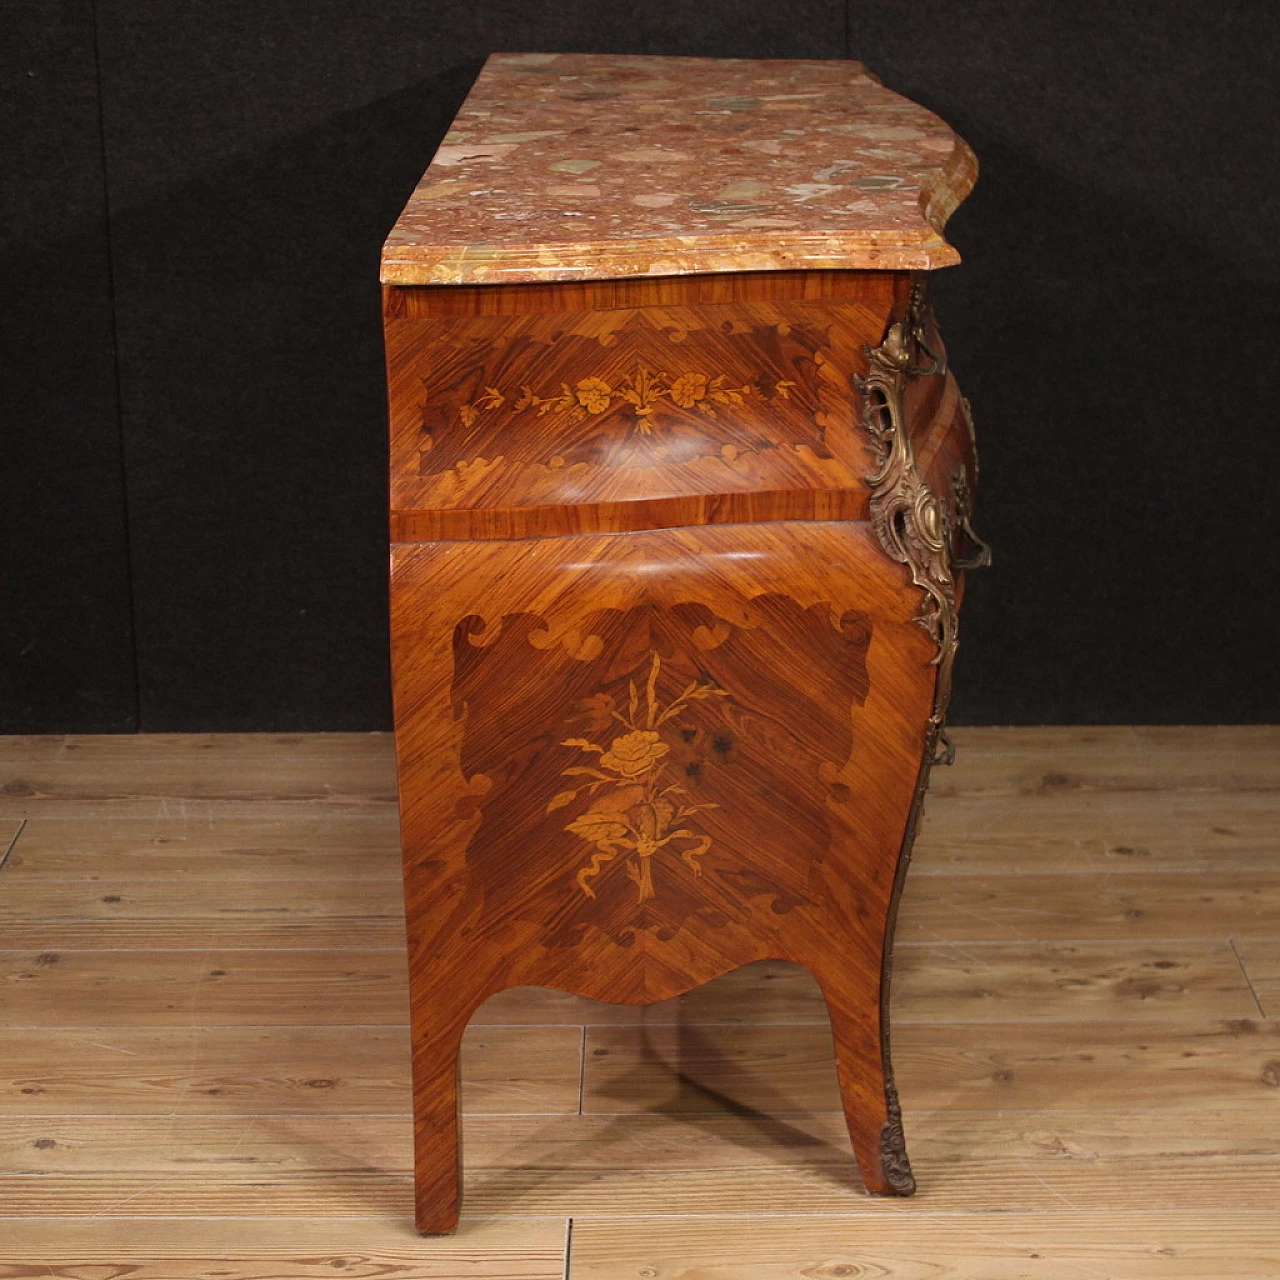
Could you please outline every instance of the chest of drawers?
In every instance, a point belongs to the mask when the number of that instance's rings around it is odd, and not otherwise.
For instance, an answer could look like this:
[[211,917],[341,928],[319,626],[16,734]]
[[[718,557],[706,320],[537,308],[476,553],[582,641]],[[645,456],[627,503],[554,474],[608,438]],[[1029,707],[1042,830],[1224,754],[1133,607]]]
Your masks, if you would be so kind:
[[849,1134],[868,1191],[907,1195],[913,1188],[890,1066],[886,999],[894,915],[929,768],[942,754],[963,569],[986,559],[969,526],[976,467],[972,426],[928,306],[928,272],[958,260],[939,228],[974,181],[973,155],[936,117],[885,90],[856,63],[761,62],[582,55],[494,56],[387,242],[382,259],[391,428],[393,674],[411,975],[418,1229],[447,1232],[458,1217],[457,1052],[468,1018],[500,989],[533,984],[632,1005],[668,999],[750,961],[776,957],[809,967],[828,1001]]

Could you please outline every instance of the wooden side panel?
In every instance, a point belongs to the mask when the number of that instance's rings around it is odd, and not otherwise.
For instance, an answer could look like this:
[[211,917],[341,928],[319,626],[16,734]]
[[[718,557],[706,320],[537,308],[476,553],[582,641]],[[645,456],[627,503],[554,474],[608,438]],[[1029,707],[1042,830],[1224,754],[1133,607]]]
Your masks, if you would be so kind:
[[388,316],[386,327],[391,426],[393,539],[402,541],[534,536],[683,525],[797,519],[864,519],[868,460],[854,378],[866,371],[866,350],[880,343],[906,277],[864,273],[860,296],[823,301],[786,300],[429,318]]
[[633,1005],[669,998],[754,959],[796,960],[816,973],[832,1011],[856,1152],[872,1189],[901,1190],[884,1167],[884,1129],[893,1117],[883,1073],[879,984],[895,874],[921,761],[936,679],[930,640],[914,621],[918,600],[865,526],[817,522],[655,531],[628,535],[396,546],[393,556],[393,656],[409,934],[420,1155],[420,1208],[428,1231],[449,1220],[454,1059],[466,1018],[489,994],[516,985],[546,986]]

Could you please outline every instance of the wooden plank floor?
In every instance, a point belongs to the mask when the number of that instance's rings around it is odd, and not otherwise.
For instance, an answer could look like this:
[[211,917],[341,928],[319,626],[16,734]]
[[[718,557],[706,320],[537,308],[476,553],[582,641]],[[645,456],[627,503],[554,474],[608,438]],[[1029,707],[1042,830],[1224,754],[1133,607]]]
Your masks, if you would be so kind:
[[456,1237],[426,1241],[412,1234],[405,995],[391,745],[384,735],[0,738],[0,1280],[290,1280],[306,1278],[573,1280],[1075,1280],[1218,1280],[1280,1276],[1280,729],[960,729],[958,765],[938,773],[902,908],[894,1002],[895,1060],[919,1194],[904,1202],[862,1196],[839,1112],[825,1011],[808,974],[783,964],[752,965],[680,1000],[636,1011],[542,991],[504,992],[476,1015],[465,1049],[467,1215]]

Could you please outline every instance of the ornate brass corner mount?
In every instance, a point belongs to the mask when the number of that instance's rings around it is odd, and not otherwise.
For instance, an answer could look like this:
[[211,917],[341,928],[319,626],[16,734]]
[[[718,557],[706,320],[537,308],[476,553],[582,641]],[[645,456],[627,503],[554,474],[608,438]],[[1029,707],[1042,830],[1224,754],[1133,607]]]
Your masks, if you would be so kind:
[[[991,549],[974,531],[971,524],[972,510],[972,492],[967,472],[963,466],[958,466],[952,474],[953,518],[957,543],[963,538],[963,551],[952,545],[952,570],[971,570],[990,566],[992,559]],[[972,420],[967,400],[964,401],[965,416],[972,432]]]
[[[903,318],[891,325],[881,345],[868,351],[869,372],[858,380],[865,428],[875,465],[866,482],[872,491],[870,513],[872,526],[885,554],[908,569],[912,582],[926,594],[917,622],[936,643],[933,663],[939,667],[928,754],[938,763],[949,763],[953,753],[943,728],[951,690],[951,675],[958,638],[956,571],[989,564],[990,551],[971,529],[972,494],[963,466],[953,473],[951,502],[944,502],[919,473],[905,416],[904,394],[908,379],[946,373],[946,361],[929,346],[925,321],[926,295],[922,284],[915,283]],[[957,553],[957,533],[963,537],[967,552]],[[971,433],[973,425],[966,402],[963,409]]]
[[928,363],[914,363],[909,365],[906,371],[909,376],[929,376],[946,374],[948,368],[945,355],[938,355],[928,343],[925,319],[927,304],[927,291],[922,281],[912,283],[905,320],[911,346],[926,357]]

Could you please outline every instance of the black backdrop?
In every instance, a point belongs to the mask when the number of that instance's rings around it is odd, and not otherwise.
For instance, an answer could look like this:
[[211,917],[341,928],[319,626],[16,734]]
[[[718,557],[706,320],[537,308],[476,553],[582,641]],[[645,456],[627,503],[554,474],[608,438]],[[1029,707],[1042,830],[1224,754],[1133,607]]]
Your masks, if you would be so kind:
[[646,5],[579,0],[377,0],[27,0],[8,21],[6,242],[2,275],[5,591],[0,647],[4,731],[368,729],[387,725],[383,401],[376,273],[379,245],[488,51],[579,50],[762,57],[859,57],[897,90],[940,112],[977,150],[984,173],[950,230],[967,261],[937,277],[938,310],[957,371],[977,413],[984,463],[978,527],[995,547],[997,567],[971,579],[954,711],[957,722],[1229,722],[1277,719],[1276,566],[1277,30],[1272,0],[1158,0],[1126,10],[1065,0],[918,0],[909,6],[850,0],[652,0]]

